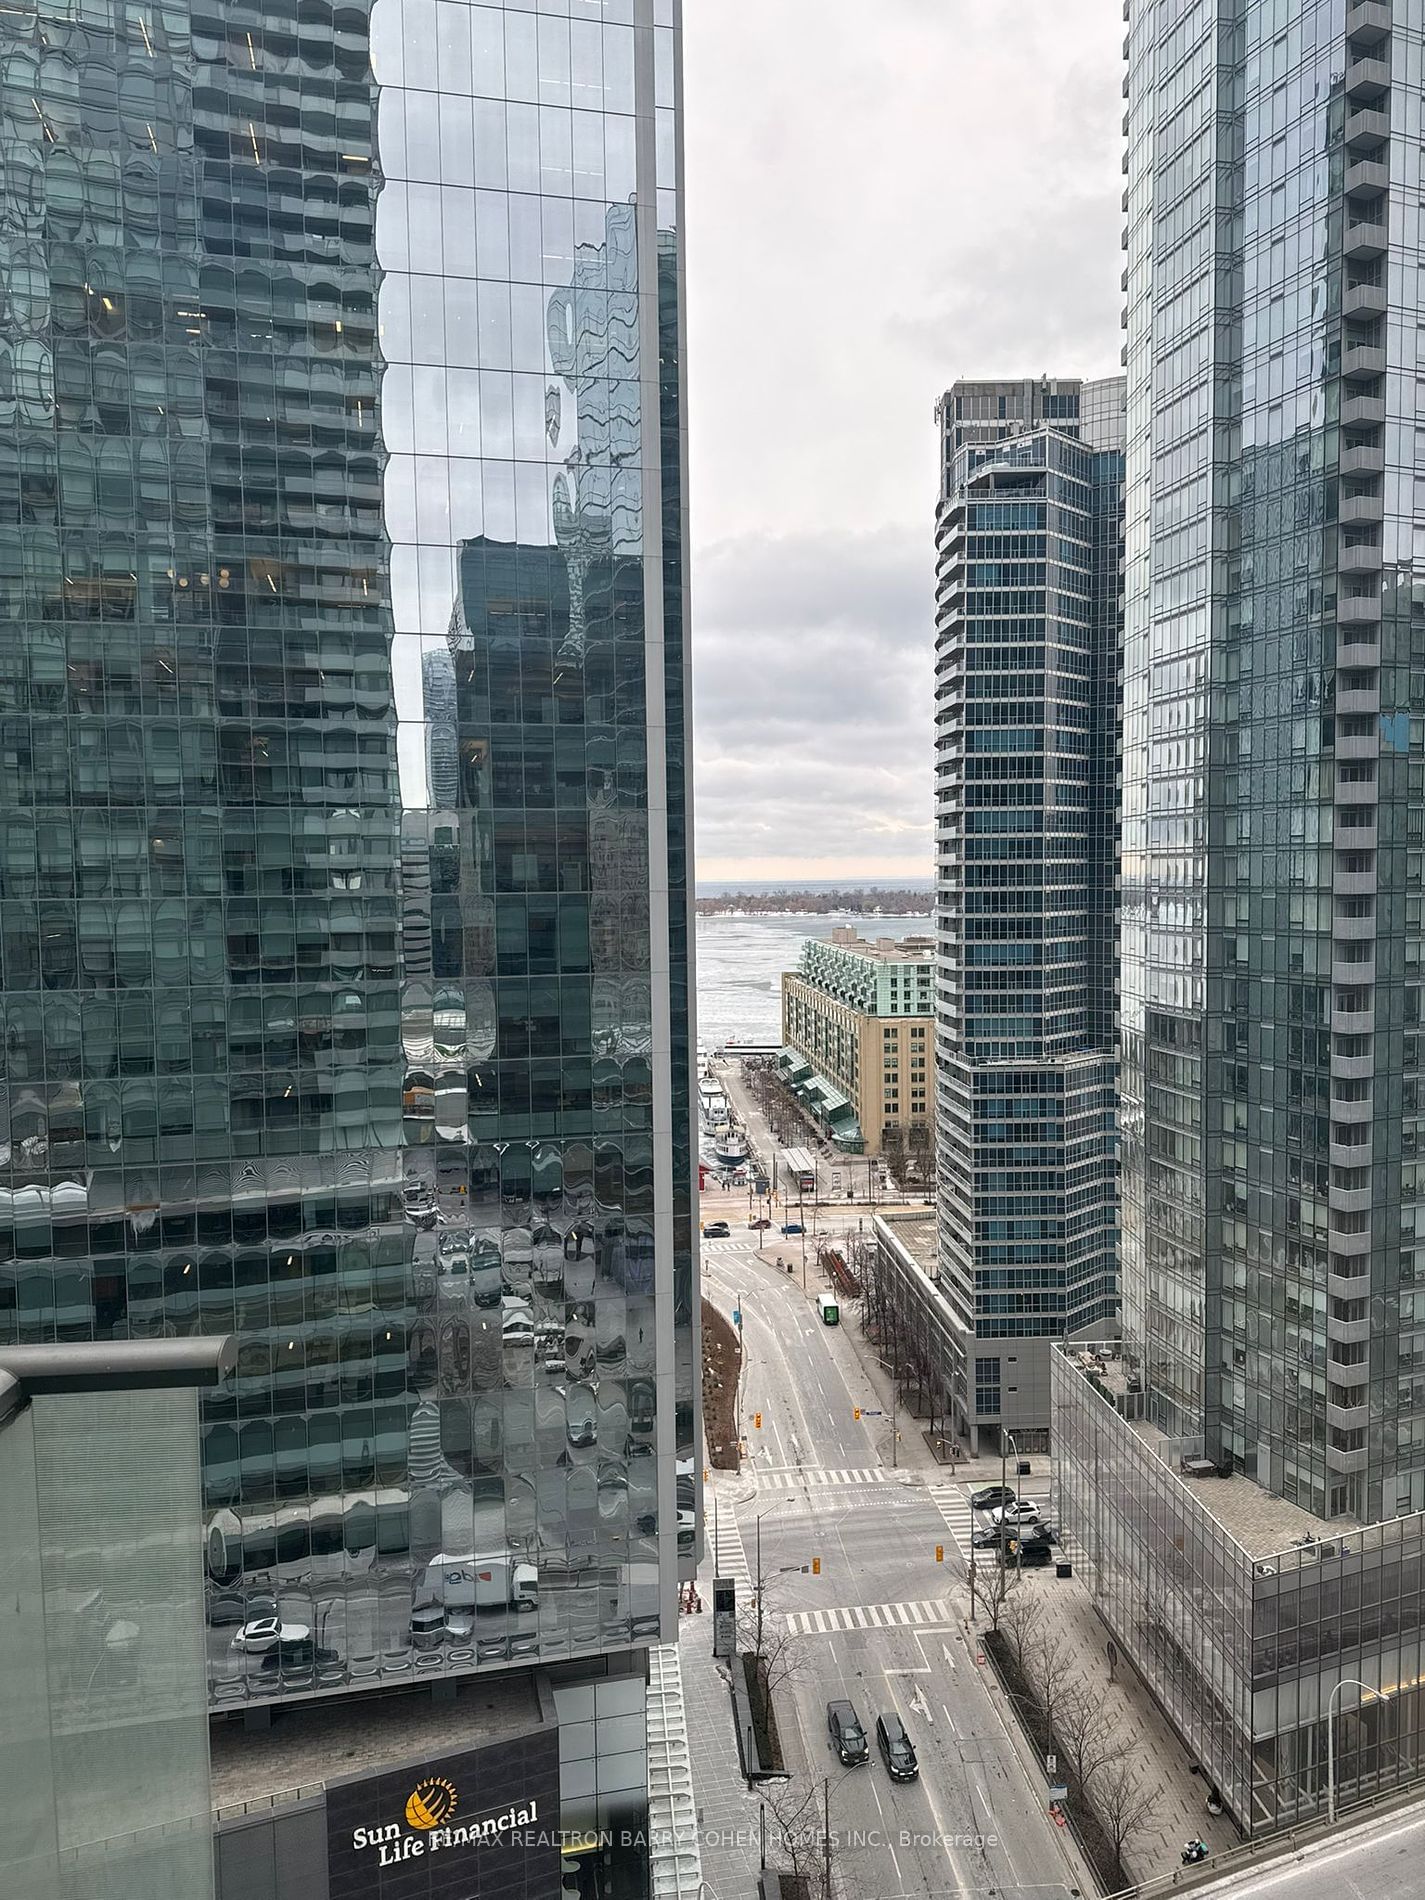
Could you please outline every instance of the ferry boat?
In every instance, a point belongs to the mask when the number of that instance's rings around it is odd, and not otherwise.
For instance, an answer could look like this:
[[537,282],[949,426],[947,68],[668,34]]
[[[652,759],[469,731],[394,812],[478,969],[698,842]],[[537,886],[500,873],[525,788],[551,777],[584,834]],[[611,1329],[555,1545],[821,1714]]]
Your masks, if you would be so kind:
[[730,1170],[745,1167],[749,1160],[749,1150],[747,1142],[738,1131],[729,1126],[724,1126],[715,1133],[712,1140],[712,1150],[715,1160],[720,1167]]

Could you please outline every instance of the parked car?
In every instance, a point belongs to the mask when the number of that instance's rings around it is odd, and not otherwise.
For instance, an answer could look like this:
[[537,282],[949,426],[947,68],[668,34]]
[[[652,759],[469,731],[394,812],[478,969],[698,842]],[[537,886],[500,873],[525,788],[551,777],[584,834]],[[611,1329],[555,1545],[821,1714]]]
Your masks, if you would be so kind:
[[973,1509],[978,1511],[991,1510],[997,1507],[1013,1503],[1017,1497],[1015,1491],[1007,1486],[999,1485],[989,1485],[973,1493],[970,1500]]
[[892,1711],[879,1716],[876,1724],[877,1744],[890,1777],[894,1781],[906,1782],[918,1779],[918,1764],[914,1749],[898,1714]]
[[976,1550],[992,1550],[998,1548],[1006,1536],[1013,1534],[1006,1526],[977,1529],[972,1538],[972,1548]]
[[846,1766],[863,1764],[869,1760],[869,1746],[867,1737],[851,1702],[843,1700],[834,1700],[827,1704],[828,1730],[831,1744],[842,1764]]
[[704,1238],[730,1238],[730,1225],[724,1220],[715,1220],[705,1224],[702,1231]]
[[284,1622],[275,1616],[251,1620],[240,1627],[231,1640],[233,1650],[251,1654],[262,1654],[277,1648],[279,1644],[287,1645],[310,1639],[311,1631],[307,1625]]
[[281,1668],[294,1669],[339,1662],[341,1658],[336,1650],[316,1644],[309,1632],[300,1637],[289,1640],[285,1639],[265,1652],[261,1659],[260,1668],[266,1671],[276,1671]]
[[1004,1565],[1026,1568],[1046,1566],[1053,1561],[1054,1553],[1048,1542],[1039,1537],[1026,1537],[1018,1540],[1012,1536],[1005,1539],[1000,1547],[1000,1562]]
[[990,1512],[991,1522],[997,1524],[1014,1524],[1037,1520],[1040,1508],[1035,1501],[1028,1499],[1019,1499],[1014,1502],[998,1507]]
[[446,1632],[446,1613],[443,1605],[436,1603],[424,1603],[413,1608],[410,1620],[410,1630],[412,1646],[418,1649],[432,1649],[440,1646]]

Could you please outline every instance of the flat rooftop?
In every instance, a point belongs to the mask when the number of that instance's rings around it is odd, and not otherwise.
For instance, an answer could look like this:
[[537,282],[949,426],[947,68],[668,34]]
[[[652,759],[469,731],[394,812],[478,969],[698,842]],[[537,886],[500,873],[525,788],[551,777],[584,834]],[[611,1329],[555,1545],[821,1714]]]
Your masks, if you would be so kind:
[[[1302,1507],[1270,1493],[1238,1471],[1229,1476],[1194,1477],[1181,1469],[1181,1458],[1195,1454],[1192,1443],[1168,1437],[1146,1418],[1127,1418],[1129,1427],[1197,1498],[1208,1514],[1255,1560],[1285,1552],[1302,1540],[1339,1537],[1344,1530],[1354,1527],[1354,1519],[1327,1520]],[[1131,1397],[1125,1360],[1102,1353],[1092,1361],[1096,1378],[1115,1396]],[[1070,1346],[1065,1348],[1066,1357],[1083,1371],[1086,1354]]]
[[404,1688],[359,1698],[346,1695],[286,1707],[274,1704],[268,1729],[246,1730],[240,1712],[231,1717],[215,1716],[210,1722],[212,1805],[217,1810],[400,1765],[406,1761],[511,1740],[540,1726],[543,1719],[533,1671],[495,1680],[460,1680],[454,1700],[433,1701],[429,1688]]
[[872,940],[862,938],[852,927],[838,927],[828,941],[831,947],[846,950],[860,957],[879,961],[923,963],[935,956],[936,944],[933,936],[923,934],[907,936],[899,940],[885,935]]
[[933,1212],[918,1209],[912,1212],[881,1211],[878,1216],[917,1265],[931,1278],[938,1273],[937,1223]]

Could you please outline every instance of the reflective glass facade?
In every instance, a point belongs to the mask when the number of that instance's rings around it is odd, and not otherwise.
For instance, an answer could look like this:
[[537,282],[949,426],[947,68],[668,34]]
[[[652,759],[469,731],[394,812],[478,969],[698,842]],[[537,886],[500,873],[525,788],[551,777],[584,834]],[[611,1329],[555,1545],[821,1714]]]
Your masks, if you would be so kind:
[[966,1430],[1004,1426],[1037,1443],[1049,1429],[1047,1338],[1113,1329],[1117,1309],[1114,1159],[1113,962],[1123,383],[956,384],[942,402],[943,485],[937,525],[938,1180],[942,1279],[969,1337],[959,1393]]
[[[0,212],[9,236],[1,424],[0,634],[0,977],[7,1127],[0,1206],[0,1340],[239,1332],[238,1380],[203,1408],[211,1688],[219,1703],[627,1645],[659,1634],[694,1527],[682,375],[678,25],[674,0],[382,0],[328,12],[236,4],[148,11],[41,5],[7,15]],[[263,1659],[234,1647],[232,1625],[274,1610],[308,1635]],[[412,1617],[444,1608],[436,1641]]]
[[1362,1528],[1330,1526],[1242,1477],[1187,1477],[1180,1460],[1203,1453],[1203,1437],[1165,1438],[1145,1419],[1141,1377],[1126,1372],[1110,1343],[1087,1366],[1073,1347],[1053,1351],[1055,1509],[1066,1549],[1093,1594],[1095,1606],[1245,1834],[1265,1835],[1326,1814],[1330,1768],[1327,1724],[1334,1723],[1335,1789],[1341,1806],[1411,1787],[1425,1775],[1425,1603],[1425,1517],[1418,1513]]
[[1128,46],[1128,480],[1124,694],[1122,1008],[1125,1328],[1145,1345],[1152,1416],[1169,1432],[1205,1431],[1209,1451],[1319,1514],[1370,1519],[1425,1505],[1425,1301],[1415,1292],[1422,797],[1425,787],[1418,688],[1425,609],[1413,572],[1416,536],[1419,214],[1412,170],[1421,132],[1421,18],[1406,5],[1160,2],[1132,9]]

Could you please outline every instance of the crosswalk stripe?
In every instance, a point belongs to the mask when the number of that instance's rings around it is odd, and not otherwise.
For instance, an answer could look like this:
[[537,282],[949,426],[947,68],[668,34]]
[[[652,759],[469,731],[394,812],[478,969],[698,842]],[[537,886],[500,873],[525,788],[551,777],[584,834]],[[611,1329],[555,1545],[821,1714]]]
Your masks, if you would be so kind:
[[869,1629],[922,1628],[928,1625],[947,1624],[953,1620],[948,1606],[945,1602],[924,1600],[910,1603],[857,1606],[791,1613],[786,1618],[788,1633],[794,1635],[822,1635]]
[[750,1473],[762,1488],[768,1490],[794,1490],[800,1488],[812,1489],[843,1485],[863,1486],[880,1485],[895,1485],[903,1488],[903,1481],[895,1474],[879,1467],[861,1468],[840,1468],[808,1467],[791,1470],[759,1471],[754,1467]]

